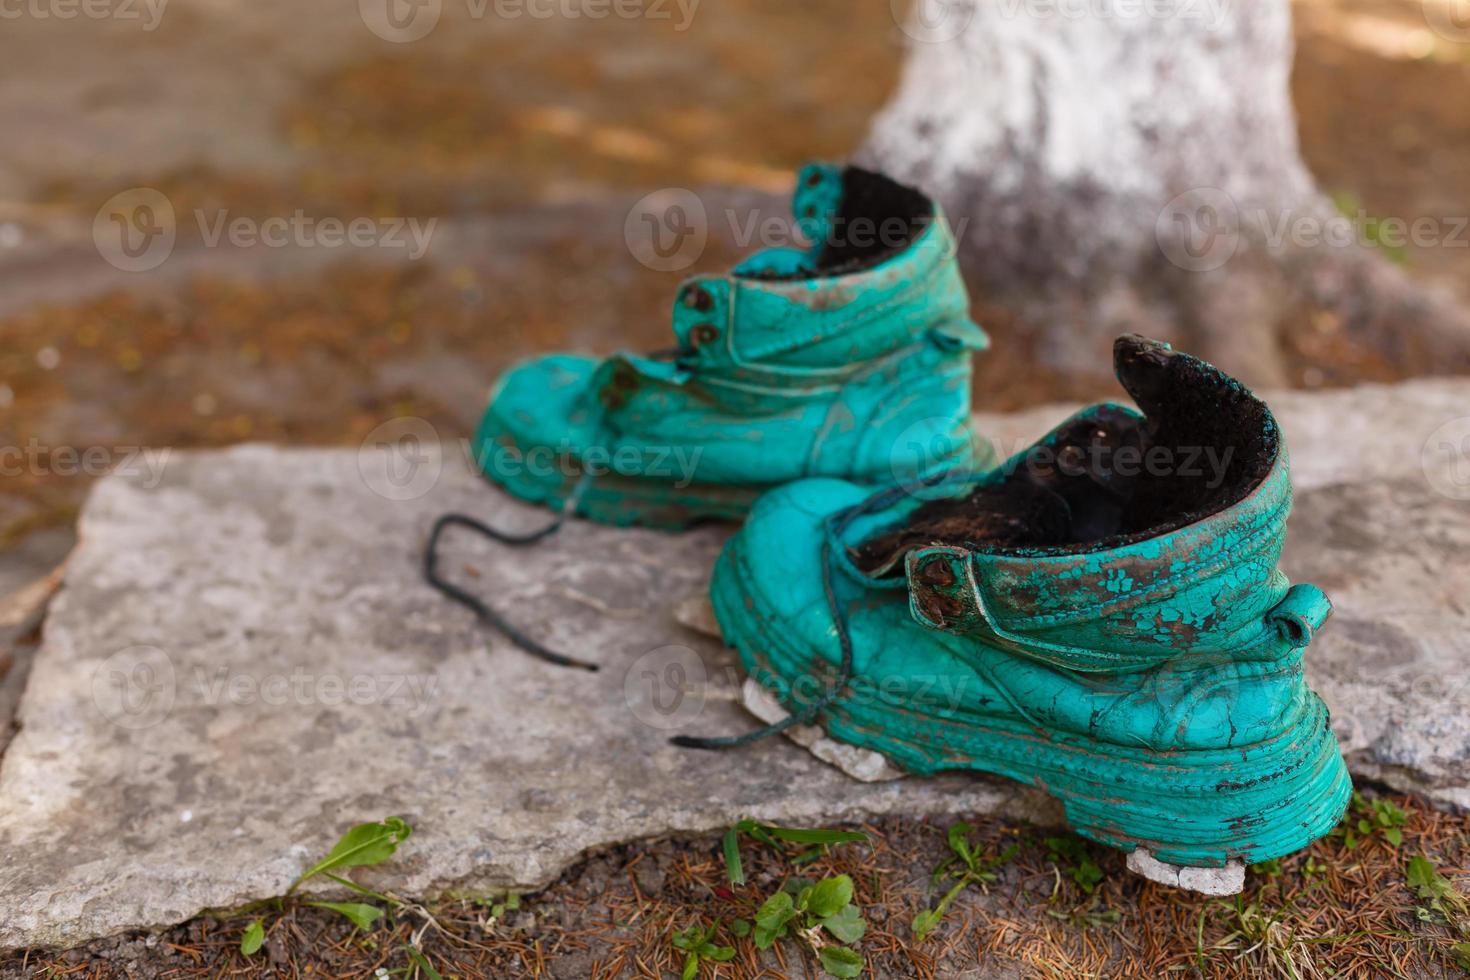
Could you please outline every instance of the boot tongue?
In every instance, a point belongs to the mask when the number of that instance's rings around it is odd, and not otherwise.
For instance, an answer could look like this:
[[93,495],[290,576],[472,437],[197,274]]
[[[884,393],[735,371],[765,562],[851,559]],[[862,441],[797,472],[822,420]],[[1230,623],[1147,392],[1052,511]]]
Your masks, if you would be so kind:
[[1131,334],[1118,338],[1114,348],[1115,374],[1146,416],[1141,444],[1145,455],[1119,530],[1126,535],[1179,526],[1218,512],[1247,496],[1266,476],[1279,453],[1279,433],[1267,406],[1240,383],[1202,360],[1174,351],[1168,345]]

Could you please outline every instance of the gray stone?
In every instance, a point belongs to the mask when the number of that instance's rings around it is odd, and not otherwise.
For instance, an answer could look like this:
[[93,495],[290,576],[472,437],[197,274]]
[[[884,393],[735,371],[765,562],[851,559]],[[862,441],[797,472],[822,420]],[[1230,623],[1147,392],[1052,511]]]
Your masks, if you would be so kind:
[[1308,678],[1330,707],[1334,726],[1353,772],[1457,807],[1470,807],[1470,602],[1470,503],[1431,492],[1422,479],[1402,479],[1326,487],[1300,495],[1291,519],[1283,565],[1293,579],[1318,583],[1334,601],[1334,614],[1307,652]]
[[[827,736],[820,725],[796,725],[783,731],[784,737],[808,750],[817,758],[835,767],[854,779],[863,782],[883,782],[907,778],[907,774],[881,753],[841,742]],[[785,721],[790,715],[777,699],[752,677],[746,677],[741,689],[741,704],[753,715],[763,722],[773,724]]]
[[[555,669],[527,657],[421,583],[417,563],[430,522],[443,510],[463,510],[505,525],[537,526],[545,513],[510,502],[468,473],[458,451],[427,455],[407,483],[388,481],[375,454],[245,447],[221,453],[175,454],[157,487],[121,476],[100,481],[82,515],[79,544],[51,610],[17,717],[19,731],[0,761],[0,948],[72,943],[278,894],[351,823],[398,814],[417,832],[390,865],[363,872],[364,882],[419,896],[538,888],[554,878],[585,849],[641,837],[720,828],[742,815],[809,824],[885,814],[1052,814],[1029,789],[976,777],[858,783],[784,739],[718,754],[675,750],[668,734],[749,731],[736,661],[717,641],[678,624],[674,612],[701,592],[724,532],[713,528],[677,536],[572,523],[556,539],[513,555],[489,543],[455,535],[443,566],[549,644],[605,665],[597,675]],[[1327,698],[1355,771],[1451,804],[1470,803],[1470,727],[1464,701],[1470,511],[1459,495],[1458,429],[1442,429],[1470,399],[1470,383],[1431,382],[1274,399],[1293,450],[1300,492],[1285,564],[1292,577],[1319,582],[1337,602],[1337,613],[1307,655],[1312,682]],[[991,430],[1033,435],[1062,417],[1054,410],[993,421]]]
[[1241,861],[1231,860],[1219,868],[1180,866],[1160,861],[1146,848],[1139,847],[1127,854],[1126,865],[1130,871],[1154,882],[1210,896],[1226,896],[1238,894],[1244,889],[1245,866]]
[[18,717],[19,730],[0,763],[0,948],[73,943],[127,929],[156,927],[279,893],[353,823],[399,814],[416,830],[393,862],[361,878],[406,894],[479,893],[544,886],[587,848],[643,837],[723,828],[744,815],[802,825],[902,813],[944,816],[990,811],[1036,813],[1036,791],[965,775],[920,782],[859,784],[782,739],[723,754],[680,750],[667,743],[670,733],[744,732],[757,724],[738,706],[740,675],[723,645],[675,623],[673,608],[702,589],[725,531],[709,529],[679,536],[574,523],[554,540],[516,554],[464,535],[448,539],[444,566],[551,645],[606,665],[598,675],[555,668],[531,659],[420,582],[420,553],[432,519],[445,510],[463,510],[506,525],[535,526],[547,517],[491,491],[451,452],[431,491],[408,501],[386,500],[367,484],[397,495],[352,451],[296,451],[258,447],[174,456],[156,489],[119,476],[100,481],[86,506],[63,590],[54,598]]

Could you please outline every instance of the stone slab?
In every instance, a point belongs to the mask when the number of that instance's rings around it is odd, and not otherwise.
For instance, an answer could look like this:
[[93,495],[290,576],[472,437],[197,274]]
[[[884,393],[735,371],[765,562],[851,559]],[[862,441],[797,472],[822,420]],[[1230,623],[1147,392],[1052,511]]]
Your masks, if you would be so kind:
[[555,668],[527,657],[420,582],[420,552],[434,517],[458,509],[501,523],[535,525],[546,516],[489,490],[451,451],[430,491],[411,500],[386,500],[364,480],[358,453],[245,447],[223,452],[174,454],[162,481],[151,491],[122,477],[101,480],[84,510],[65,586],[53,601],[11,742],[0,765],[0,948],[70,944],[128,929],[156,927],[279,893],[350,824],[389,815],[404,816],[416,832],[389,867],[364,872],[362,880],[408,894],[479,893],[544,886],[585,850],[632,839],[723,828],[743,815],[804,825],[898,813],[950,816],[1007,808],[1027,816],[1045,803],[1009,784],[961,775],[926,782],[858,783],[781,738],[726,754],[695,752],[668,745],[672,731],[736,733],[756,724],[738,705],[740,679],[733,656],[717,641],[676,624],[674,607],[702,590],[726,530],[709,529],[678,536],[573,523],[555,541],[514,554],[470,537],[449,539],[444,562],[540,638],[605,665],[598,675]]
[[[553,541],[512,555],[490,543],[453,537],[444,564],[549,643],[606,665],[597,675],[555,669],[526,657],[420,583],[420,549],[435,515],[458,509],[504,524],[537,525],[545,515],[506,500],[468,473],[457,450],[425,455],[409,483],[387,481],[373,453],[248,448],[174,455],[156,487],[116,476],[99,482],[80,520],[80,543],[51,609],[17,717],[19,730],[0,762],[0,948],[68,944],[276,895],[349,824],[396,813],[416,825],[416,834],[390,866],[364,873],[364,881],[421,896],[544,886],[585,850],[641,837],[716,829],[743,815],[806,824],[892,813],[946,815],[993,811],[1046,816],[1034,793],[979,777],[858,783],[783,739],[720,755],[676,750],[665,741],[671,731],[736,732],[755,724],[739,706],[741,678],[729,651],[674,618],[702,588],[724,532],[713,528],[677,536],[572,523]],[[1308,655],[1312,680],[1328,700],[1355,771],[1450,804],[1470,805],[1470,712],[1466,712],[1470,507],[1457,493],[1460,460],[1423,449],[1456,444],[1453,421],[1470,401],[1470,383],[1427,382],[1276,399],[1301,486],[1285,564],[1293,577],[1319,582],[1337,601],[1337,614]],[[993,421],[987,431],[1034,432],[1062,418],[1056,409]]]

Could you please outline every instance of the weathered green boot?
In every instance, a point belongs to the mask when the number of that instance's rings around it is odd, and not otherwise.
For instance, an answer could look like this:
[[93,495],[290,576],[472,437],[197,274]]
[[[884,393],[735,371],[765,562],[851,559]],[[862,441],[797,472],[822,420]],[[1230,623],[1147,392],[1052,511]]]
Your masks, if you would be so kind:
[[702,518],[740,518],[762,491],[802,477],[831,476],[861,483],[882,483],[943,467],[985,465],[991,460],[974,458],[969,426],[972,351],[986,346],[986,335],[968,318],[968,298],[955,263],[953,237],[933,201],[918,192],[863,169],[811,164],[801,172],[793,206],[811,249],[770,248],[756,253],[727,275],[692,278],[681,287],[672,310],[677,347],[668,358],[621,353],[604,360],[560,353],[521,364],[500,379],[473,443],[476,459],[487,475],[518,497],[560,508],[576,492],[576,512],[605,523],[680,527]]
[[[1209,365],[1143,338],[1124,337],[1115,348],[1117,376],[1145,413],[1109,403],[1083,410],[1026,451],[988,473],[948,477],[916,494],[902,487],[878,493],[835,479],[799,482],[764,496],[719,559],[710,592],[720,626],[751,674],[793,712],[790,722],[820,722],[836,739],[877,750],[913,773],[979,769],[1037,785],[1062,801],[1070,824],[1092,839],[1130,851],[1140,846],[1173,865],[1217,867],[1234,858],[1255,862],[1294,851],[1331,830],[1346,807],[1351,785],[1322,702],[1303,682],[1302,653],[1331,608],[1316,586],[1290,585],[1277,566],[1291,500],[1287,455],[1270,410],[1247,390]],[[710,748],[737,740],[685,739],[680,743]]]

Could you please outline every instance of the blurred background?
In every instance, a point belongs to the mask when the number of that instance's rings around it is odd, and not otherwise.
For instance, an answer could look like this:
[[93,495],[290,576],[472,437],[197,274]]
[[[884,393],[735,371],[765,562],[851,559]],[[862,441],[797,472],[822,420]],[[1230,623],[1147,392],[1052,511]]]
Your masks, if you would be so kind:
[[[624,226],[640,198],[664,188],[695,188],[704,199],[765,204],[785,195],[801,162],[850,154],[896,86],[904,54],[901,4],[880,0],[659,0],[667,17],[473,16],[474,6],[449,4],[432,31],[408,44],[383,39],[363,4],[246,0],[7,0],[0,4],[0,120],[0,447],[0,596],[49,570],[70,548],[76,511],[92,478],[142,447],[198,447],[257,441],[352,446],[388,418],[422,416],[447,437],[469,434],[497,371],[538,350],[667,347],[667,307],[685,274],[726,268],[741,251],[720,225],[693,268],[659,272],[631,254]],[[1465,214],[1470,202],[1470,47],[1431,29],[1422,3],[1393,0],[1297,0],[1292,4],[1298,48],[1292,82],[1304,157],[1320,186],[1346,211],[1405,216]],[[1113,392],[1092,380],[1031,376],[1009,312],[979,294],[975,314],[997,341],[977,365],[977,407],[992,411]],[[1414,278],[1470,296],[1470,234],[1459,247],[1387,247],[1384,255]],[[1289,375],[1300,386],[1394,379],[1400,369],[1361,356],[1328,372],[1312,369],[1308,344]]]

